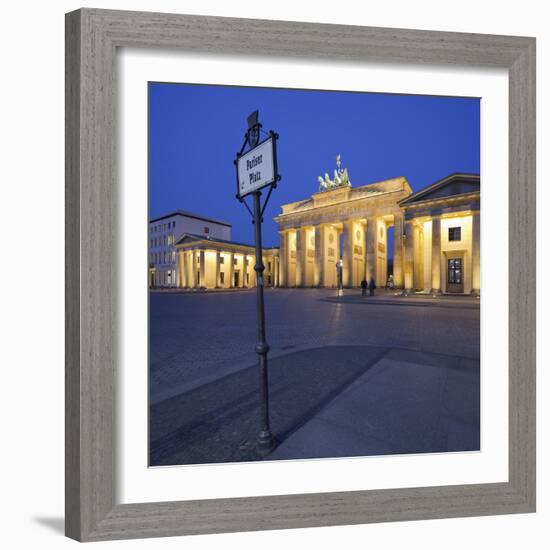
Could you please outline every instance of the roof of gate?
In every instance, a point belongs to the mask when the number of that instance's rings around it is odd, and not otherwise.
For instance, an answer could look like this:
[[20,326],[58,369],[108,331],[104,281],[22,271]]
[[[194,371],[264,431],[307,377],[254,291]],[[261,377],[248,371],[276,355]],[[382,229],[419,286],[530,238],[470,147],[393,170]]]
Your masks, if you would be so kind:
[[331,190],[314,193],[311,197],[307,199],[286,204],[281,206],[282,212],[277,217],[305,211],[312,209],[355,200],[381,197],[391,193],[402,193],[405,195],[411,195],[412,191],[405,177],[402,176],[357,187],[340,187]]

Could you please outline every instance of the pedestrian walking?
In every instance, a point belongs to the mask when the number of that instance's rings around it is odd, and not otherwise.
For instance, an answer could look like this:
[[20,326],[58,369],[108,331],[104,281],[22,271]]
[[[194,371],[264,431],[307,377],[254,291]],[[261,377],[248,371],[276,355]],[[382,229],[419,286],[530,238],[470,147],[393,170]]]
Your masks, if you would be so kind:
[[368,284],[366,280],[367,279],[363,279],[360,284],[362,291],[362,296],[366,296],[366,292],[367,290]]
[[376,287],[375,284],[374,278],[372,277],[371,276],[369,283],[369,292],[370,296],[374,296],[374,291]]

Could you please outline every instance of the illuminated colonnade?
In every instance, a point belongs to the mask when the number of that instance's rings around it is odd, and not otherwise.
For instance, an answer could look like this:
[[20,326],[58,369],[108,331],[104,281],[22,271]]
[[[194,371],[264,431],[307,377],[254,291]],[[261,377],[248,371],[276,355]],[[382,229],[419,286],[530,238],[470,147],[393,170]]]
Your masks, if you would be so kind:
[[279,285],[289,287],[335,287],[337,283],[336,267],[338,260],[342,260],[342,278],[344,287],[358,287],[364,277],[368,281],[373,277],[377,286],[385,286],[388,278],[388,228],[394,227],[393,252],[393,286],[411,292],[433,292],[480,293],[480,279],[479,175],[454,174],[414,194],[405,178],[401,177],[355,188],[348,185],[313,194],[309,199],[283,205],[281,213],[275,219],[279,227],[280,245],[279,257],[280,261]]
[[[256,286],[255,267],[255,250],[252,246],[219,239],[215,239],[193,234],[183,234],[176,244],[179,266],[177,287],[182,288],[202,288],[211,289],[248,288]],[[277,286],[279,282],[278,277],[279,271],[278,248],[264,249],[264,270],[263,277],[265,286]]]

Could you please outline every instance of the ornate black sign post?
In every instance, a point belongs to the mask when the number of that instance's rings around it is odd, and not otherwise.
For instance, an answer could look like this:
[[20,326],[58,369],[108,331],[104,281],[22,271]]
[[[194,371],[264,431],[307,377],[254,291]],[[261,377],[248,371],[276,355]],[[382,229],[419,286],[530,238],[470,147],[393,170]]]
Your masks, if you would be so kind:
[[[257,300],[258,341],[255,347],[259,360],[260,386],[260,429],[257,439],[257,450],[261,455],[265,455],[272,451],[275,446],[275,441],[270,427],[269,414],[268,368],[267,354],[270,348],[266,341],[263,277],[264,266],[263,261],[261,227],[264,211],[272,191],[276,186],[281,177],[277,171],[276,143],[279,136],[271,130],[266,139],[260,142],[261,125],[258,121],[258,110],[248,116],[248,127],[241,150],[237,154],[234,162],[237,172],[237,199],[246,206],[252,216],[255,227],[255,250],[256,260],[255,264]],[[262,208],[261,204],[261,190],[270,187]],[[253,198],[253,213],[245,200],[245,197],[251,194]]]

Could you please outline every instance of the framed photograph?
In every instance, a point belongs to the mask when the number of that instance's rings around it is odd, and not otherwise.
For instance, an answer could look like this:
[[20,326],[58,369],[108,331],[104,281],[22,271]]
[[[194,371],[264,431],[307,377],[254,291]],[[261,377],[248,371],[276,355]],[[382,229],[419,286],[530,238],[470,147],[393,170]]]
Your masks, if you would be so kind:
[[535,512],[535,44],[532,38],[84,9],[66,17],[66,535],[86,541]]

